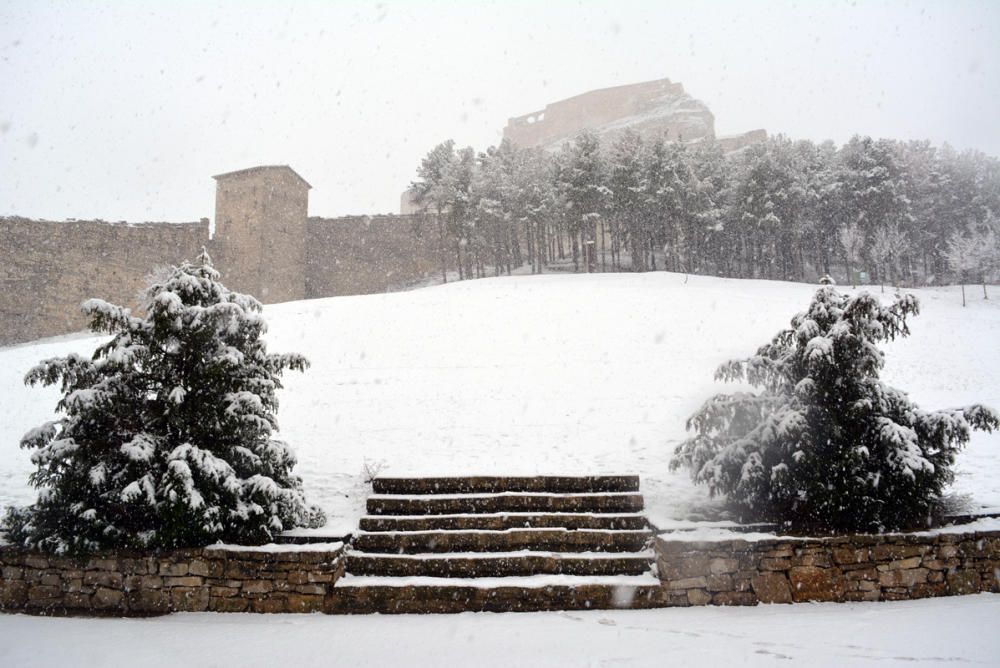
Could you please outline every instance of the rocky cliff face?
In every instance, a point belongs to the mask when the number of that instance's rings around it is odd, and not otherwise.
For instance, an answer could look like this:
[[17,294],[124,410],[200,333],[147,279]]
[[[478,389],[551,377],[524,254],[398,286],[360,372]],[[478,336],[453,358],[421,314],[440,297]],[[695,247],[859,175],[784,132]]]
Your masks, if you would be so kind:
[[523,148],[540,147],[553,150],[587,128],[599,135],[613,135],[630,128],[645,136],[651,136],[664,133],[669,140],[691,140],[714,137],[714,117],[705,104],[686,93],[681,84],[662,79],[654,81],[597,90],[550,104],[542,110],[509,119],[503,136]]

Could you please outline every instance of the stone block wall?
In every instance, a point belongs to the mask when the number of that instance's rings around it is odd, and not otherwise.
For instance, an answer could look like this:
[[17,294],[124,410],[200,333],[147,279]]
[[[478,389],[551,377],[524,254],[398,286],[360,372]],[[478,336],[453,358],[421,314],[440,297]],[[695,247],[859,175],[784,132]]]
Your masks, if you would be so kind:
[[866,601],[899,600],[1000,591],[1000,531],[932,535],[910,534],[836,537],[820,539],[734,540],[699,542],[682,540],[683,532],[656,538],[657,569],[671,605],[746,605],[816,601]]
[[385,215],[330,218],[308,217],[309,184],[288,166],[271,165],[216,175],[216,230],[212,239],[207,218],[197,223],[108,223],[100,220],[59,222],[0,216],[0,346],[82,330],[88,325],[78,306],[91,296],[135,308],[148,273],[195,258],[203,246],[207,247],[228,288],[252,294],[265,304],[309,298],[378,293],[401,289],[440,274],[442,257],[449,268],[455,267],[453,249],[441,250],[438,229],[432,217],[418,214],[402,216]]
[[222,281],[232,290],[252,294],[265,304],[304,299],[305,295],[305,259],[307,244],[306,229],[309,184],[288,166],[262,166],[216,176],[216,204],[214,245],[217,253],[216,265],[223,273]]
[[[656,538],[657,567],[662,587],[653,587],[639,607],[711,605],[753,605],[764,603],[887,601],[991,592],[1000,593],[1000,531],[970,532],[958,534],[858,536],[811,539],[692,541],[676,534]],[[8,547],[0,549],[0,611],[123,616],[162,614],[177,611],[350,613],[358,600],[336,596],[332,589],[344,571],[342,544],[253,548],[210,548],[149,553],[107,553],[86,558],[54,557]],[[415,611],[422,609],[418,600],[413,601]]]
[[120,616],[163,614],[176,611],[261,612],[325,612],[330,589],[343,571],[340,545],[336,544],[320,549],[296,549],[290,545],[289,551],[211,548],[153,553],[120,553],[99,555],[88,558],[55,557],[9,548],[0,548],[0,611],[45,614],[82,614]]
[[[439,249],[438,234],[432,217],[414,214],[400,216],[388,215],[329,218],[309,217],[306,228],[307,250],[305,274],[307,298],[389,292],[440,274],[442,254]],[[444,257],[449,267],[454,267],[454,254],[445,252]]]
[[[258,184],[226,181],[220,189],[220,209],[229,212],[215,239],[210,240],[208,220],[197,223],[109,223],[102,221],[57,222],[0,217],[0,346],[87,329],[79,305],[91,296],[135,308],[147,275],[159,268],[195,259],[203,246],[207,247],[228,288],[249,292],[265,303],[310,298],[378,293],[401,289],[440,273],[441,256],[433,220],[424,216],[353,216],[338,218],[305,218],[305,188],[284,175],[279,176],[291,181],[284,190],[268,190]],[[443,253],[449,269],[455,266],[453,251]],[[265,228],[260,208],[276,226]],[[247,198],[247,213],[237,206],[241,197]],[[298,189],[298,197],[277,196]],[[238,191],[237,186],[250,188],[249,192]]]
[[0,345],[82,330],[87,324],[79,309],[80,303],[93,296],[126,306],[136,306],[147,275],[161,267],[195,258],[202,246],[210,244],[208,219],[195,223],[110,223],[102,221],[43,221],[18,218],[0,218]]

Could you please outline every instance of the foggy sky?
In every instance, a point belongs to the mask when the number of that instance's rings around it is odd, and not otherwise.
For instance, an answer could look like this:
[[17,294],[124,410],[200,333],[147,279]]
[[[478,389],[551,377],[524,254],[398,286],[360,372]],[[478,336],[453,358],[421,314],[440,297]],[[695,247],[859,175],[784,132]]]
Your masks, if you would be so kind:
[[690,2],[400,2],[207,3],[166,0],[159,2],[59,3],[5,0],[0,8],[0,214],[56,219],[157,220],[182,221],[214,216],[214,174],[259,164],[290,164],[312,184],[311,215],[393,212],[422,155],[447,137],[480,150],[498,142],[507,118],[540,109],[547,103],[596,88],[668,77],[710,106],[720,135],[760,128],[797,138],[843,142],[855,133],[902,139],[925,139],[1000,154],[1000,2]]

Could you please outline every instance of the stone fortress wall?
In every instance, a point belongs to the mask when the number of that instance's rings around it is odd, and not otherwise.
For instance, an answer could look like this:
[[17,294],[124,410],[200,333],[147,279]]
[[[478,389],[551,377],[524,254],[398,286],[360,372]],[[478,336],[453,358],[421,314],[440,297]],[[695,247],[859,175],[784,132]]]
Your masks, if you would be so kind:
[[193,260],[204,246],[208,249],[228,288],[252,294],[265,303],[341,295],[378,293],[412,284],[440,271],[441,256],[429,223],[419,215],[330,218],[308,218],[308,183],[288,166],[261,166],[217,176],[216,231],[211,238],[207,219],[192,223],[109,223],[101,221],[46,221],[0,217],[0,346],[86,329],[87,324],[78,307],[85,299],[96,297],[135,308],[148,274],[186,259]]
[[[307,241],[305,297],[310,299],[336,295],[366,294],[399,290],[431,276],[440,276],[441,260],[437,232],[431,217],[418,214],[402,215],[353,216],[334,218],[309,217],[307,221],[306,234]],[[443,256],[449,267],[453,267],[452,253],[445,252]]]
[[[309,184],[290,167],[256,167],[216,176],[216,227],[213,246],[216,251],[215,261],[224,275],[223,279],[230,288],[252,294],[265,303],[271,303],[303,299],[305,295],[306,235]],[[327,249],[314,249],[319,253]]]
[[86,323],[78,307],[88,297],[99,297],[115,303],[135,305],[146,276],[160,267],[194,257],[209,240],[208,219],[193,223],[153,223],[135,224],[86,221],[53,222],[3,217],[0,221],[0,346],[85,329]]

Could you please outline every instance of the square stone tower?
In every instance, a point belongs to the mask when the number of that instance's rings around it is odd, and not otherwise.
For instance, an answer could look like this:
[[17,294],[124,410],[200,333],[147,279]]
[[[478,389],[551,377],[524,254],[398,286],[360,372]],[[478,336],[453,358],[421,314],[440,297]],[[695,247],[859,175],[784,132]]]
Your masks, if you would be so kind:
[[305,295],[306,249],[306,235],[309,183],[287,165],[254,167],[213,176],[217,183],[215,230],[213,246],[217,266],[222,273],[222,280],[231,290],[252,294],[265,304],[303,299]]

